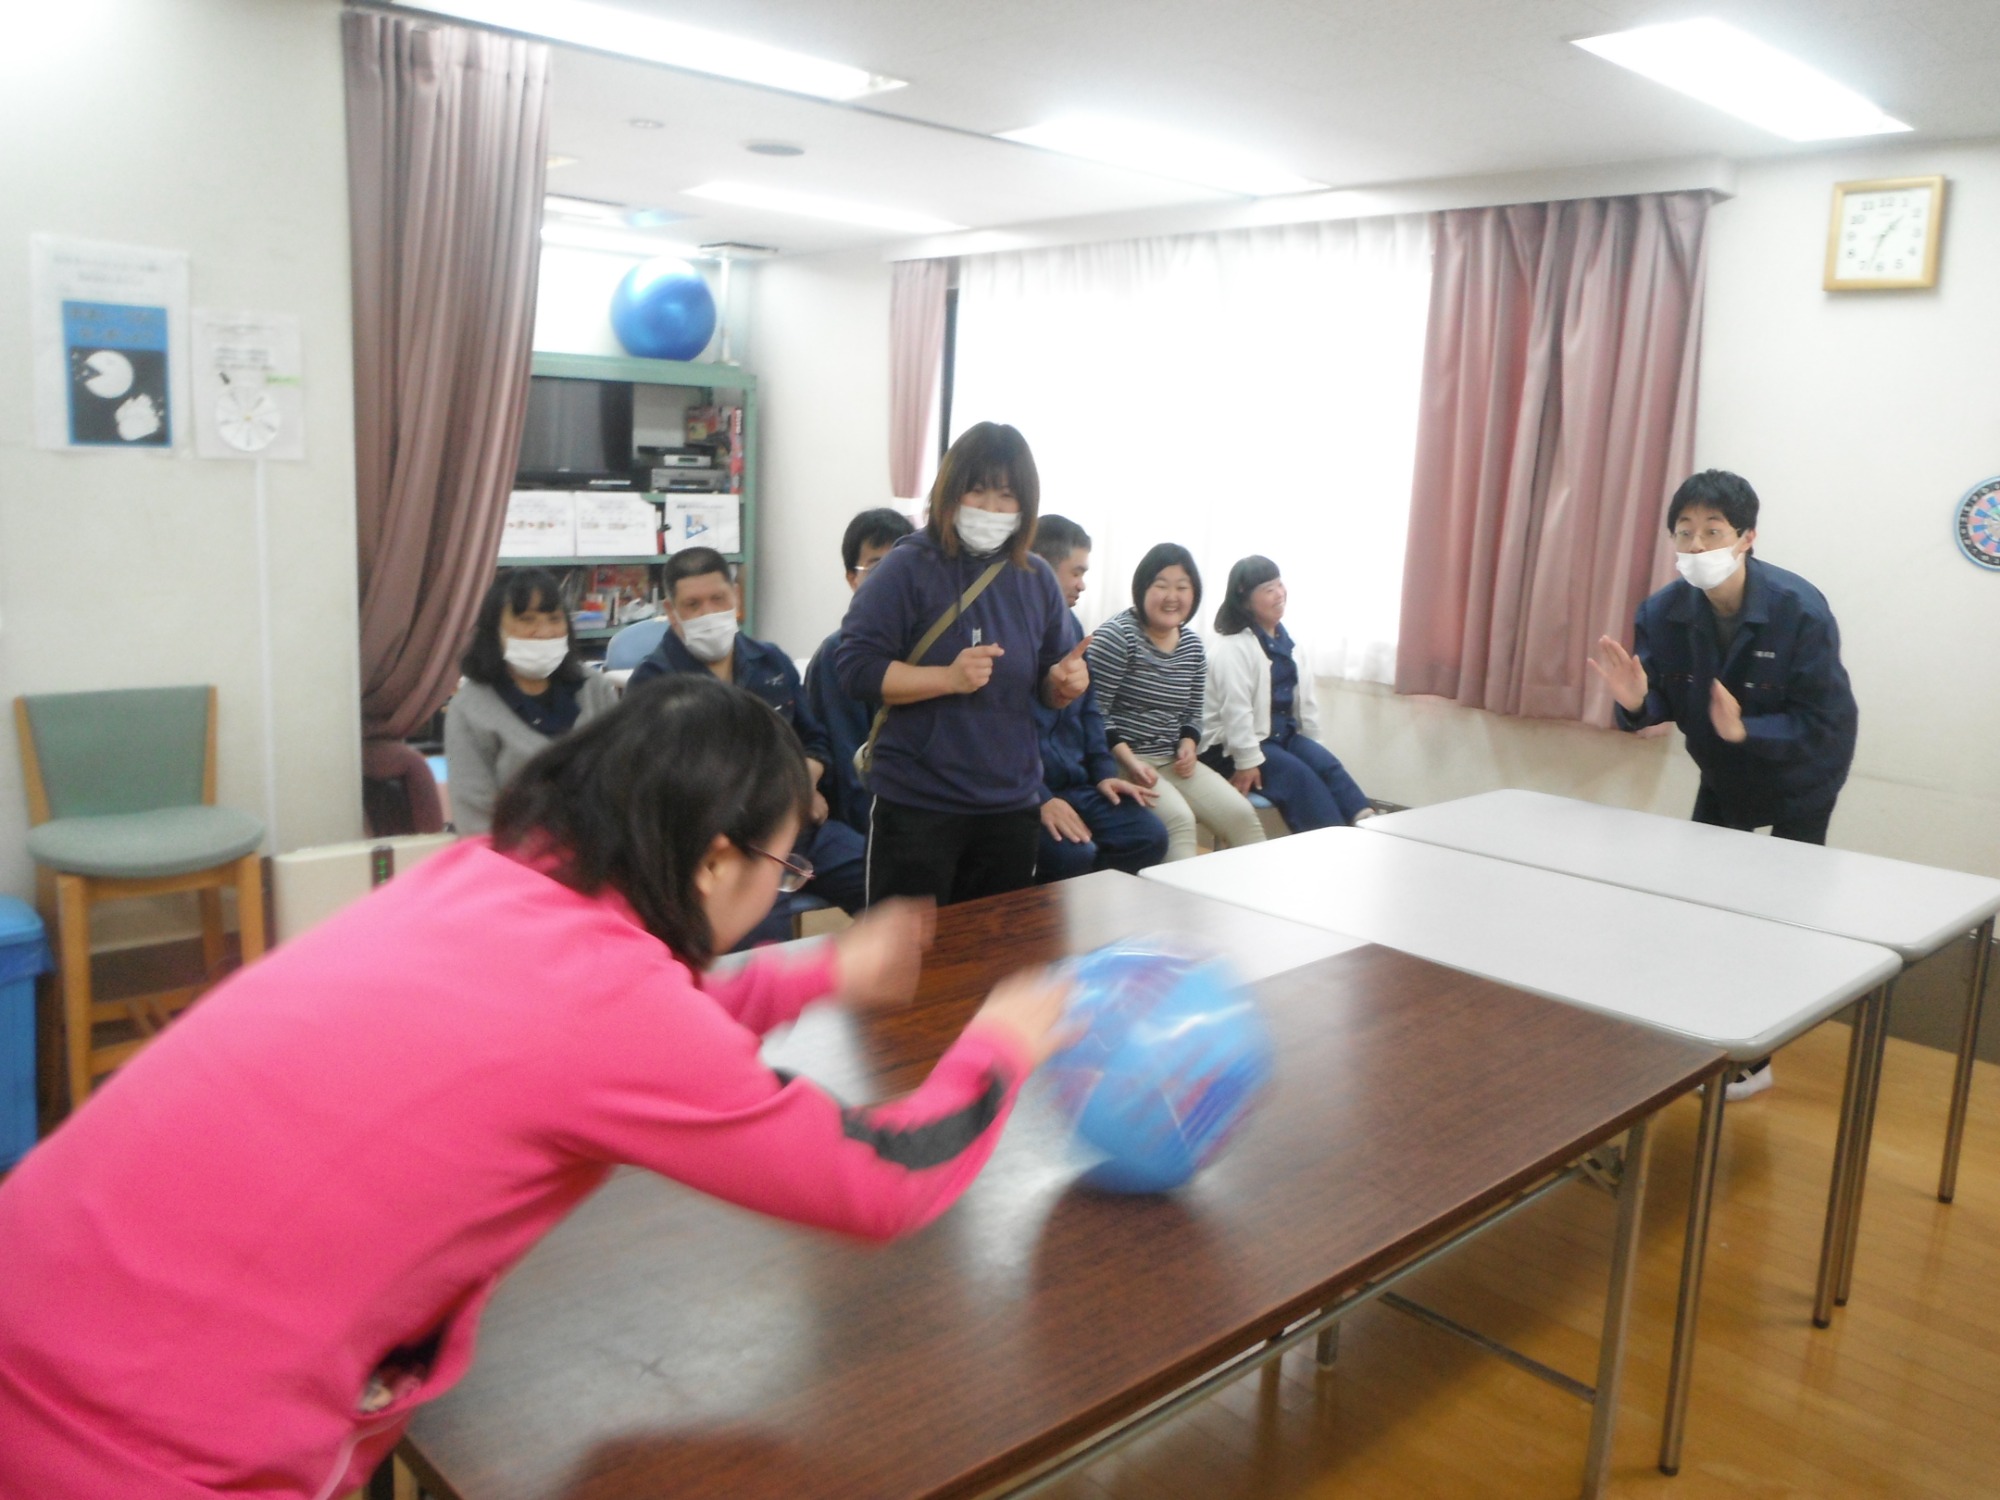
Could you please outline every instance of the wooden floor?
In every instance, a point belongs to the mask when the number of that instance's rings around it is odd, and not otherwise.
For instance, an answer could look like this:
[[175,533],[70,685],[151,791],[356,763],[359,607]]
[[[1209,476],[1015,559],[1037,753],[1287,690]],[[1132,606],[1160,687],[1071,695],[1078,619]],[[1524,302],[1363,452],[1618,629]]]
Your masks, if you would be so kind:
[[[1829,1024],[1778,1055],[1776,1089],[1728,1111],[1688,1436],[1681,1476],[1670,1480],[1655,1469],[1697,1108],[1688,1100],[1668,1111],[1656,1144],[1610,1495],[1664,1499],[2000,1496],[2000,1067],[1979,1063],[1956,1205],[1939,1205],[1934,1195],[1953,1058],[1932,1048],[1890,1041],[1851,1302],[1828,1331],[1815,1332],[1809,1317],[1848,1028]],[[1187,1500],[1571,1496],[1578,1492],[1589,1411],[1577,1400],[1452,1337],[1378,1305],[1358,1311],[1344,1327],[1337,1369],[1320,1375],[1307,1347],[1052,1490],[1062,1500]],[[1604,1194],[1575,1184],[1404,1286],[1407,1294],[1584,1380],[1592,1377],[1614,1211]]]

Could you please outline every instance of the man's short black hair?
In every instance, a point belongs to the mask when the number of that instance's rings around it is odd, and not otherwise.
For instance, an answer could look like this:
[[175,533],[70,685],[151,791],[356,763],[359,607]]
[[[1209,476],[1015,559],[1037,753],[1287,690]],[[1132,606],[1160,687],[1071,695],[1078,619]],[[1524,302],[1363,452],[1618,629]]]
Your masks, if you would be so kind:
[[1093,546],[1092,538],[1079,524],[1064,516],[1051,514],[1038,517],[1031,545],[1033,551],[1054,567],[1062,565],[1078,550],[1089,551]]
[[841,549],[845,572],[852,573],[858,570],[863,547],[887,547],[911,533],[916,529],[907,516],[891,508],[877,507],[860,512],[848,524],[842,538]]
[[734,583],[734,570],[719,551],[708,547],[690,547],[674,553],[664,569],[662,588],[669,603],[674,600],[678,583],[684,579],[718,573],[727,581]]
[[1693,506],[1703,506],[1719,511],[1738,534],[1755,528],[1759,512],[1759,499],[1751,485],[1739,475],[1729,471],[1710,469],[1692,475],[1679,486],[1671,499],[1666,516],[1666,531],[1672,532],[1682,512]]

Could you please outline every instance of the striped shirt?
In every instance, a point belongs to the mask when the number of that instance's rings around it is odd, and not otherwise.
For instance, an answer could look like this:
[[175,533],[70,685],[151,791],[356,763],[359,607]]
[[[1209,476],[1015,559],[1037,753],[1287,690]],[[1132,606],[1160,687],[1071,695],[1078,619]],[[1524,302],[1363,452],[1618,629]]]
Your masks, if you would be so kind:
[[1173,651],[1163,653],[1147,637],[1134,612],[1128,609],[1097,627],[1085,656],[1098,703],[1106,721],[1110,744],[1127,743],[1141,756],[1173,756],[1182,737],[1200,742],[1206,674],[1205,651],[1198,633],[1183,626]]

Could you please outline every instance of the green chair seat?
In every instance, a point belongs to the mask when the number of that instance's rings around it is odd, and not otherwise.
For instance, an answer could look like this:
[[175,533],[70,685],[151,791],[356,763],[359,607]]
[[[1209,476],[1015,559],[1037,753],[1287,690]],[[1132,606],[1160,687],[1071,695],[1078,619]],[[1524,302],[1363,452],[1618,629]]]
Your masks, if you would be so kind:
[[230,808],[198,805],[120,814],[58,818],[30,829],[25,844],[33,859],[63,873],[105,878],[144,879],[177,876],[222,865],[257,850],[265,831],[259,818]]

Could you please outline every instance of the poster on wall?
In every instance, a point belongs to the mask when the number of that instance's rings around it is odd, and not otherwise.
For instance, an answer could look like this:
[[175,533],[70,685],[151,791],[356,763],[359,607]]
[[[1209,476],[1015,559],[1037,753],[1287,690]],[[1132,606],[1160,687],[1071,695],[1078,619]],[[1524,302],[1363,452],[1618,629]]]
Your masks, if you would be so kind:
[[191,317],[194,447],[202,458],[300,460],[305,459],[301,323],[295,314],[193,310]]
[[121,449],[168,453],[187,447],[182,401],[188,386],[187,345],[188,256],[183,252],[123,246],[39,234],[31,236],[31,338],[35,370],[37,445],[76,452]]

